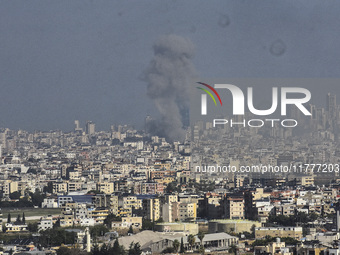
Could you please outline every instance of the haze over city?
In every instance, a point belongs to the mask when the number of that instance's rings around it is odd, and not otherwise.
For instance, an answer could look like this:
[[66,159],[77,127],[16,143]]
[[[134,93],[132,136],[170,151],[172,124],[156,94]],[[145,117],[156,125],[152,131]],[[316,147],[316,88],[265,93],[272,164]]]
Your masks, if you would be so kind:
[[340,81],[339,77],[340,51],[340,2],[305,0],[299,1],[240,0],[216,1],[168,1],[131,0],[125,1],[64,0],[56,1],[0,1],[0,255],[145,255],[149,254],[266,255],[340,255]]
[[83,127],[88,119],[96,123],[98,130],[108,130],[111,124],[132,124],[139,128],[143,128],[145,115],[158,116],[159,110],[148,93],[148,83],[145,79],[145,73],[155,56],[154,47],[162,36],[175,35],[191,42],[193,47],[190,60],[198,78],[213,77],[338,77],[340,36],[337,32],[340,22],[338,15],[340,7],[338,2],[300,1],[293,4],[288,1],[214,1],[214,5],[205,1],[185,1],[147,2],[135,1],[113,2],[81,1],[29,1],[2,1],[0,11],[0,29],[1,33],[0,46],[0,85],[1,89],[0,100],[1,127],[30,130],[72,130],[74,120],[78,119]]

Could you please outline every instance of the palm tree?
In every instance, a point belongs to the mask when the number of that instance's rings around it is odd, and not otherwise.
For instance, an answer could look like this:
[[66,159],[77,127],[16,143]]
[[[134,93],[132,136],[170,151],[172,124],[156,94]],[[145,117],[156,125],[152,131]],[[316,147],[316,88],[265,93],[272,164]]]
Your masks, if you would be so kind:
[[182,236],[181,240],[180,249],[180,253],[184,253],[185,252],[183,238]]
[[199,232],[197,236],[201,243],[201,248],[199,249],[203,252],[201,253],[204,254],[204,250],[203,241],[205,234],[203,232]]
[[175,239],[173,243],[173,247],[176,253],[178,252],[178,249],[180,245],[179,241],[176,239]]
[[188,237],[188,242],[191,248],[192,249],[195,243],[195,239],[194,235],[190,234]]
[[229,249],[229,253],[235,253],[233,254],[237,255],[237,246],[234,244],[232,244]]
[[203,241],[205,234],[203,232],[199,232],[197,236],[201,243],[201,245],[203,245]]

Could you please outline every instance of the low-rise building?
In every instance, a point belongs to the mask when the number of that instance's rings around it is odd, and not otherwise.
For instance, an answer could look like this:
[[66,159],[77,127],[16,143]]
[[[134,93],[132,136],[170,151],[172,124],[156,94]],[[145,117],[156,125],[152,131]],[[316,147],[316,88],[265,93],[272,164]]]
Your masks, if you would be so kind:
[[299,240],[300,239],[302,238],[302,227],[256,227],[255,230],[255,237],[256,239],[260,239],[266,237],[266,236],[279,237],[291,237]]
[[228,232],[238,233],[247,232],[252,232],[252,228],[261,226],[261,223],[257,221],[243,220],[237,220],[223,219],[219,219],[217,220],[213,220],[209,221],[208,225],[208,229],[209,233]]
[[197,235],[199,231],[197,223],[190,223],[174,222],[170,223],[164,222],[166,223],[159,223],[155,224],[154,230],[160,232],[184,232],[182,233]]
[[39,223],[38,224],[38,232],[53,228],[53,221],[52,216],[46,216],[42,218],[41,218]]
[[27,224],[18,224],[10,223],[6,223],[5,226],[6,227],[6,231],[7,233],[16,232],[24,232],[28,231],[28,227]]

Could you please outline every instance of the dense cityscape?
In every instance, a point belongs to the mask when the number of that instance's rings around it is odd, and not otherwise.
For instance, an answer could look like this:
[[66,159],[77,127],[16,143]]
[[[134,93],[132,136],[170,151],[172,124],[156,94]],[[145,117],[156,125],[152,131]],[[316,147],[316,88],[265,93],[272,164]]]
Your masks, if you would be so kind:
[[[271,129],[242,127],[218,129],[220,143],[216,142],[215,131],[210,123],[197,123],[188,131],[184,142],[169,142],[164,138],[152,135],[145,131],[139,131],[127,125],[112,125],[110,131],[97,131],[95,124],[89,120],[83,128],[77,119],[73,132],[53,131],[46,132],[2,129],[0,134],[1,216],[1,254],[7,254],[130,254],[186,253],[225,254],[339,254],[340,220],[338,204],[340,185],[339,171],[335,167],[340,160],[339,139],[337,127],[340,117],[335,95],[327,94],[327,109],[310,106],[313,116],[303,121],[296,113],[292,113],[306,131],[302,136],[299,130],[276,128]],[[194,161],[202,165],[214,165],[250,166],[260,164],[270,164],[274,166],[296,166],[305,171],[272,173],[210,172],[195,171]],[[317,163],[327,163],[326,172],[306,168]],[[146,131],[151,117],[147,116],[145,126]]]
[[340,92],[339,88],[340,2],[313,0],[287,1],[222,0],[216,1],[96,1],[92,0],[20,1],[1,1],[0,16],[0,255],[240,255],[340,255]]

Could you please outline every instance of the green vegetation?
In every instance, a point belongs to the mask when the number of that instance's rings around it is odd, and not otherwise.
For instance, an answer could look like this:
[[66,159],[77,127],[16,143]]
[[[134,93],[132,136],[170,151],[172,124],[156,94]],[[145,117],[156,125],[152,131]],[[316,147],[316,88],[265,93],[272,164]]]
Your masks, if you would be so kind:
[[91,255],[109,255],[113,254],[118,255],[126,255],[126,251],[125,251],[123,246],[119,245],[118,239],[117,238],[113,246],[108,245],[104,244],[99,248],[98,245],[94,245],[94,246],[91,252]]
[[150,221],[152,220],[144,219],[143,217],[142,222],[142,230],[153,230],[154,226],[154,222]]
[[96,225],[92,227],[90,227],[90,233],[93,239],[96,239],[96,237],[103,236],[104,236],[105,233],[109,232],[109,229],[104,225]]
[[185,251],[183,239],[183,237],[181,238],[180,249],[180,253],[184,253]]
[[34,233],[38,232],[38,223],[36,222],[31,222],[33,223],[28,223],[28,228],[29,232]]
[[29,199],[28,197],[24,197],[24,198],[18,200],[20,201],[0,201],[0,207],[3,208],[10,208],[8,207],[16,208],[29,207],[33,207],[34,205]]
[[283,215],[276,215],[278,216],[273,215],[269,216],[268,221],[270,223],[274,223],[281,226],[295,226],[297,222],[298,223],[307,223],[316,220],[318,216],[314,213],[308,214],[302,212],[298,212],[294,215],[287,216]]
[[233,253],[233,254],[237,255],[237,246],[234,244],[232,244],[229,249],[229,253]]
[[199,250],[200,253],[203,254],[204,254],[205,249],[204,248],[203,241],[205,234],[203,232],[199,232],[197,236],[201,243]]
[[181,189],[177,183],[178,182],[172,182],[168,184],[166,190],[167,193],[180,192],[181,192]]
[[88,253],[85,251],[81,250],[78,248],[68,248],[64,246],[62,246],[57,250],[56,254],[59,255],[85,255]]
[[10,194],[9,195],[10,199],[20,199],[21,195],[21,193],[17,191],[14,192]]
[[129,247],[128,254],[129,255],[140,255],[142,253],[140,244],[138,242],[136,243],[132,242]]
[[173,248],[175,253],[176,251],[176,254],[180,245],[179,241],[176,239],[175,239],[173,243]]
[[195,243],[195,239],[194,235],[190,234],[188,237],[188,242],[190,246],[191,250],[192,249]]
[[162,252],[162,254],[176,253],[175,248],[173,247],[169,247],[165,248]]
[[[118,239],[116,239],[113,246],[104,244],[99,248],[97,244],[93,246],[92,250],[91,251],[91,255],[139,255],[142,253],[140,244],[138,242],[136,243],[132,242],[129,247],[128,251],[125,250],[124,247],[119,244]],[[63,254],[56,254],[59,255],[77,255],[79,254],[74,254],[67,253]]]
[[112,228],[111,227],[112,222],[116,221],[120,221],[122,220],[120,216],[119,216],[114,215],[116,214],[110,213],[104,221],[104,223],[108,228]]
[[239,233],[237,235],[240,239],[243,234],[244,236],[244,238],[247,239],[254,239],[255,237],[254,233],[252,233],[244,231],[245,232]]
[[10,207],[17,208],[29,207],[40,206],[46,196],[45,194],[41,192],[37,189],[33,194],[33,192],[29,192],[25,194],[26,195],[22,198],[21,199],[21,194],[18,192],[14,192],[10,194],[10,198],[18,200],[19,201],[1,201],[0,203],[0,207],[2,208],[6,208]]
[[61,211],[59,208],[54,209],[48,208],[21,208],[17,209],[11,208],[2,208],[2,211],[3,215],[10,214],[14,215],[21,214],[21,216],[24,212],[24,214],[27,222],[27,217],[37,216],[54,215],[59,215]]
[[58,229],[49,229],[40,232],[39,240],[39,244],[44,247],[53,246],[59,246],[63,244],[74,244],[75,242],[75,235],[77,235],[73,232],[65,231],[67,230],[60,228],[56,228]]
[[53,193],[53,182],[51,181],[49,182],[48,182],[47,186],[44,187],[43,190],[44,193]]
[[0,233],[0,240],[4,242],[4,244],[6,244],[13,240],[20,238],[30,238],[31,236],[31,234],[27,232],[21,232],[23,233],[18,234],[20,233]]

